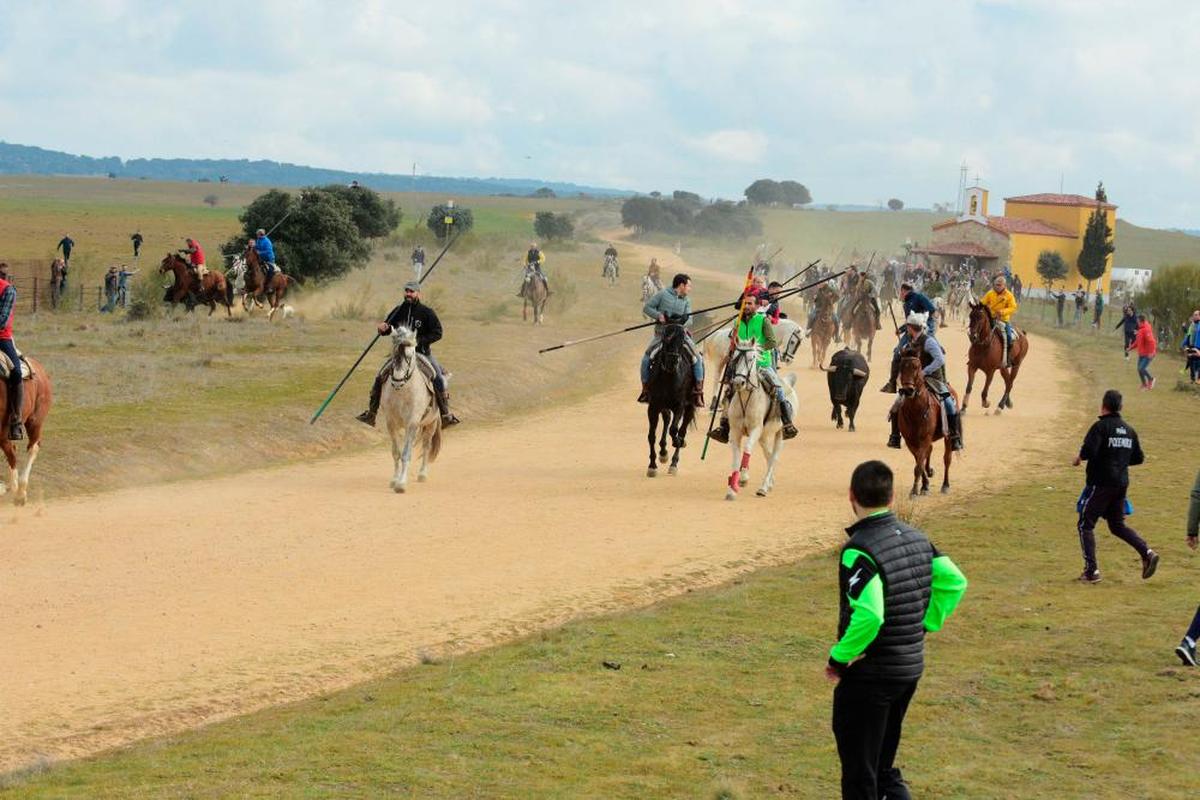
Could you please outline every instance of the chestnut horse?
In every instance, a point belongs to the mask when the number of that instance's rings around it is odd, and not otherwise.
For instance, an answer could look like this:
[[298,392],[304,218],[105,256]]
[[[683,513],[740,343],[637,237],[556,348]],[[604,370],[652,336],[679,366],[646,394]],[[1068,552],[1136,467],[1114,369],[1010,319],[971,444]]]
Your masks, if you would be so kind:
[[196,305],[209,305],[209,317],[214,312],[218,301],[226,306],[227,316],[231,316],[231,305],[227,295],[227,283],[224,275],[215,271],[208,271],[199,285],[188,261],[177,253],[168,253],[161,262],[158,271],[161,274],[171,271],[174,275],[174,284],[167,289],[164,300],[174,305],[183,302],[189,312],[194,310]]
[[265,279],[265,271],[259,259],[253,240],[249,240],[243,253],[246,265],[243,301],[244,308],[248,313],[254,307],[262,308],[264,297],[269,305],[268,320],[271,320],[274,314],[282,304],[290,283],[303,283],[297,278],[290,277],[278,269],[268,283]]
[[6,489],[12,495],[15,506],[26,505],[30,474],[40,448],[43,427],[52,403],[52,388],[49,376],[41,365],[33,359],[27,357],[33,375],[24,381],[23,401],[21,415],[27,438],[27,460],[23,470],[18,470],[17,442],[7,439],[7,382],[0,379],[0,410],[4,410],[6,415],[0,422],[0,447],[8,464],[9,474]]
[[981,403],[984,408],[990,407],[987,397],[996,370],[1000,372],[1005,385],[1005,391],[997,406],[996,414],[1005,408],[1012,408],[1011,391],[1022,362],[1029,350],[1029,343],[1025,331],[1017,331],[1017,339],[1010,345],[1009,356],[1011,368],[1003,368],[1003,333],[995,328],[991,311],[985,305],[971,301],[967,326],[970,348],[968,352],[968,380],[960,412],[966,413],[976,370],[982,370],[986,377],[981,393]]
[[[944,442],[944,473],[941,491],[944,495],[950,491],[949,474],[953,452],[950,437],[941,430],[942,409],[940,398],[927,388],[919,355],[915,349],[905,349],[900,358],[898,424],[903,439],[914,459],[914,481],[909,497],[917,496],[919,487],[921,495],[929,494],[929,479],[934,473],[931,463],[934,442],[941,438]],[[957,403],[957,395],[952,388],[951,393]]]
[[849,333],[845,336],[848,345],[852,335],[854,342],[854,349],[861,353],[863,341],[867,343],[866,357],[869,363],[872,357],[873,343],[876,332],[877,321],[873,305],[869,300],[859,298],[851,307],[849,318],[845,323]]
[[832,308],[828,306],[818,306],[813,322],[810,335],[810,339],[812,350],[812,366],[822,368],[830,345],[835,335],[836,327],[833,318]]

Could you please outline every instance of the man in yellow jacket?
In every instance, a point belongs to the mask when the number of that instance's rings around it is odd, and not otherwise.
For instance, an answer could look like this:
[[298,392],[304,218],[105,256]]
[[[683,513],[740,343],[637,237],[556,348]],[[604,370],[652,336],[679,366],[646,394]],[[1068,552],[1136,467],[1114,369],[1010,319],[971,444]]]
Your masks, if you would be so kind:
[[1010,368],[1009,355],[1011,344],[1015,336],[1010,320],[1018,307],[1014,294],[1006,288],[1006,282],[1004,276],[1000,275],[995,278],[992,289],[983,296],[981,303],[989,309],[997,328],[1003,323],[1003,362],[1004,368]]

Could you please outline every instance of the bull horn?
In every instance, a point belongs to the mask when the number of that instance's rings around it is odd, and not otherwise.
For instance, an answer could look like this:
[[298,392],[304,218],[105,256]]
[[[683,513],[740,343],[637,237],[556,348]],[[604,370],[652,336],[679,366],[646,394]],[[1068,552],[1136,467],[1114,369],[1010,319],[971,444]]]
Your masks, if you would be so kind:
[[868,373],[865,371],[854,367],[853,371],[853,375],[856,377],[864,378],[868,377]]

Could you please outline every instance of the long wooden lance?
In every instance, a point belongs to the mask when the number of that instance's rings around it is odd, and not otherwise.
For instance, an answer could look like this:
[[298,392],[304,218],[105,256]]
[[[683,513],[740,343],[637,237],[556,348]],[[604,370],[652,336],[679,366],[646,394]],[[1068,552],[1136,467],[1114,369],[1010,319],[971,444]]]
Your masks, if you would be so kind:
[[[722,329],[725,325],[737,318],[736,314],[715,324],[707,333],[694,341],[698,345],[718,331]],[[781,288],[807,272],[817,265],[822,259],[819,258],[809,264],[803,269],[779,285]]]
[[[720,399],[724,392],[727,381],[727,368],[720,377],[713,400],[712,409],[701,454],[701,460],[705,459],[710,439],[709,435],[712,431],[720,403]],[[742,293],[738,303],[738,311],[734,318],[739,320],[745,308],[749,289],[752,284],[754,275],[754,268],[753,263],[748,270]],[[726,365],[734,349],[737,337],[731,334],[729,350],[726,359]]]
[[[310,424],[314,424],[320,417],[337,394],[349,379],[382,335],[376,331],[375,335],[345,375],[334,388],[325,400],[316,411],[310,420]],[[460,235],[456,234],[445,245],[432,264],[421,277],[418,282],[423,282],[438,264]]]

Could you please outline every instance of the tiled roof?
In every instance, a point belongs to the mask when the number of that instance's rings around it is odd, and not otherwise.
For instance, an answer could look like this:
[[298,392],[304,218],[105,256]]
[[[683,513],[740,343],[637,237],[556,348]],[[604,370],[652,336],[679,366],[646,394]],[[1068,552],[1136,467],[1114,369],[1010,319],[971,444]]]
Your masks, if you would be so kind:
[[[1066,206],[1078,206],[1095,207],[1097,203],[1096,198],[1075,194],[1042,193],[1004,198],[1006,202],[1012,202]],[[1115,205],[1107,202],[1102,204],[1105,209],[1117,209]]]
[[1078,238],[1075,234],[1040,220],[1003,216],[988,216],[988,226],[1007,235],[1015,233],[1022,234],[1057,236],[1071,238]]
[[998,258],[998,255],[977,244],[968,242],[954,242],[945,244],[931,245],[924,247],[914,248],[914,252],[934,255],[957,256],[974,256],[978,258]]

